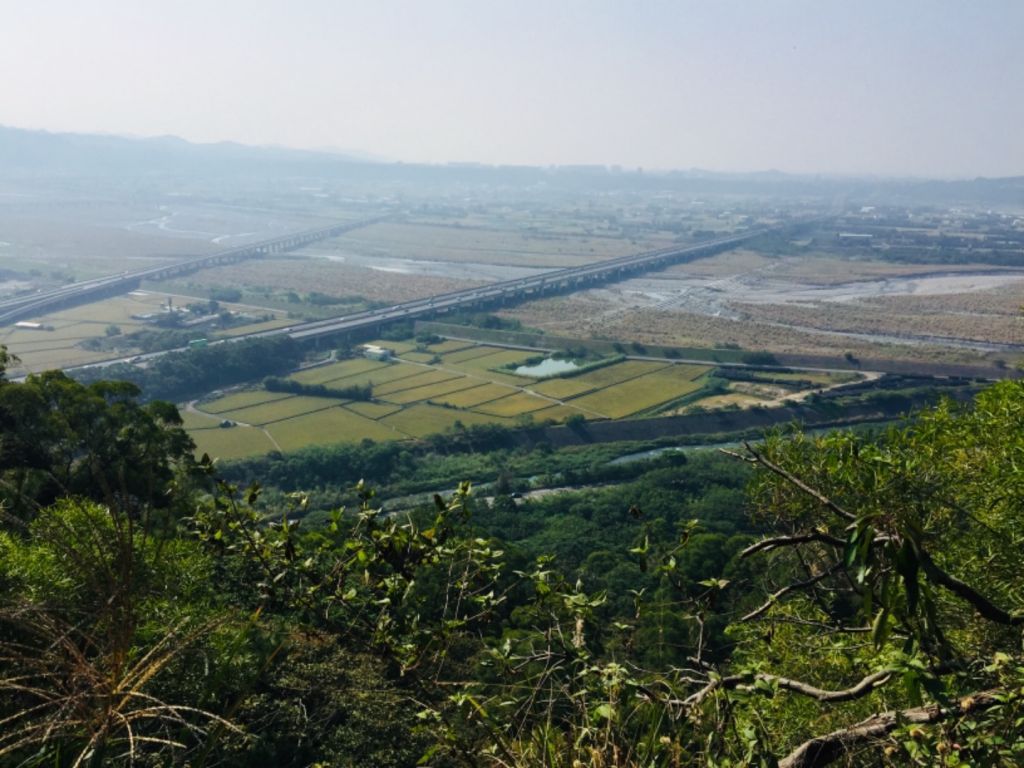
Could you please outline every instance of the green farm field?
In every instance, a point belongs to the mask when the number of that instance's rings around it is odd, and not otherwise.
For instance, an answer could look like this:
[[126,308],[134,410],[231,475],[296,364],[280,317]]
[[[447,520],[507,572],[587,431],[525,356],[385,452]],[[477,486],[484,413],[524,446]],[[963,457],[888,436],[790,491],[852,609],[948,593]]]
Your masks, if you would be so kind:
[[673,376],[671,371],[657,371],[569,401],[569,404],[603,414],[610,418],[622,418],[640,413],[663,403],[669,402],[701,389],[702,383],[684,376]]
[[437,401],[459,408],[472,408],[481,404],[502,398],[516,391],[513,387],[499,384],[481,384],[476,381],[476,386],[439,397],[433,398]]
[[290,396],[286,393],[276,393],[267,391],[263,389],[252,389],[233,393],[201,405],[200,410],[214,414],[223,414],[240,409],[284,399]]
[[[444,382],[461,377],[458,373],[419,366],[406,365],[403,366],[416,372],[410,376],[405,376],[391,381],[382,385],[375,384],[373,391],[374,395],[386,399],[391,399],[390,396],[403,392]],[[402,400],[393,400],[398,403]]]
[[551,401],[523,392],[516,392],[505,397],[482,404],[475,409],[479,412],[502,417],[513,417],[524,413],[528,413],[554,405]]
[[442,381],[390,394],[382,397],[389,402],[400,404],[406,404],[431,400],[464,390],[477,387],[477,381],[463,377],[456,377]]
[[433,434],[444,432],[453,427],[457,421],[466,426],[490,423],[510,424],[510,420],[469,411],[460,411],[421,403],[413,405],[382,419],[381,423],[392,426],[404,433],[420,438]]
[[231,428],[189,430],[190,436],[196,442],[196,455],[209,454],[211,458],[228,460],[263,454],[276,449],[276,447],[269,437],[259,428],[235,426]]
[[341,403],[342,401],[329,398],[298,396],[293,395],[280,399],[230,411],[224,413],[225,417],[235,421],[257,425],[263,425],[305,414],[323,410]]
[[406,434],[400,433],[381,422],[370,419],[341,407],[329,406],[325,409],[278,421],[268,425],[267,430],[284,451],[296,450],[309,445],[345,442],[358,442],[367,438],[377,441],[383,441],[408,438]]
[[529,388],[534,391],[545,396],[561,400],[581,395],[594,390],[594,385],[587,381],[581,380],[580,376],[570,378],[555,378],[539,382]]
[[292,374],[290,378],[305,384],[325,384],[362,373],[367,373],[374,370],[378,370],[389,367],[387,363],[365,359],[353,359],[321,366]]
[[[445,352],[439,364],[405,362],[402,356],[424,354],[411,346],[391,364],[354,358],[295,373],[292,378],[310,384],[324,383],[336,386],[373,383],[373,401],[367,402],[274,393],[257,390],[239,391],[197,406],[202,413],[189,413],[186,426],[204,449],[223,447],[226,456],[251,455],[273,449],[265,443],[275,441],[282,451],[323,443],[414,439],[453,429],[458,422],[465,426],[489,423],[511,425],[524,416],[537,423],[551,420],[557,423],[577,414],[589,418],[620,418],[654,412],[702,389],[711,366],[628,359],[572,377],[537,381],[504,372],[500,367],[536,356],[536,350],[518,350],[478,344]],[[213,429],[223,418],[262,427],[270,438],[250,441],[248,449],[226,434],[237,430]],[[720,396],[708,399],[709,405],[723,407],[735,403],[756,403],[760,400]],[[216,438],[204,433],[218,431]]]

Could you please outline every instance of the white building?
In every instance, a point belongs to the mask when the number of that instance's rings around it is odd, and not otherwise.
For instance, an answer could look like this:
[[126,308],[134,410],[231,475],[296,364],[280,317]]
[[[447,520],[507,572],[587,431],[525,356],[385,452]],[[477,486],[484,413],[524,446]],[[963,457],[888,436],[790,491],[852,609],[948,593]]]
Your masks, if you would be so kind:
[[395,355],[392,349],[370,344],[366,344],[361,347],[362,352],[364,357],[374,360],[385,361],[389,360]]

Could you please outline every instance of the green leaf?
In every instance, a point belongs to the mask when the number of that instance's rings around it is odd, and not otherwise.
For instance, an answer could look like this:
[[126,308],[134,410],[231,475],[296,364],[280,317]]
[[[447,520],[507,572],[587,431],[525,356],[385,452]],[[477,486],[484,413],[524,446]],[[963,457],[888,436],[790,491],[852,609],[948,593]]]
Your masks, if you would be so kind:
[[890,631],[891,626],[888,620],[889,614],[888,608],[883,608],[876,616],[872,626],[872,639],[876,649],[881,648],[887,639]]

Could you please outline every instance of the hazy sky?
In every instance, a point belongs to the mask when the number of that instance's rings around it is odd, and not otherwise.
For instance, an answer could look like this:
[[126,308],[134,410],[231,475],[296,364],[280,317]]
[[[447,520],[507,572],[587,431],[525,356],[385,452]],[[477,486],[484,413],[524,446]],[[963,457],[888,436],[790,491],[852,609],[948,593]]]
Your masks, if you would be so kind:
[[0,124],[52,130],[148,135],[173,134],[192,140],[354,149],[405,161],[475,161],[518,164],[617,163],[625,166],[960,176],[1024,174],[1024,0],[722,0],[688,1],[436,0],[420,2],[309,0],[0,0]]

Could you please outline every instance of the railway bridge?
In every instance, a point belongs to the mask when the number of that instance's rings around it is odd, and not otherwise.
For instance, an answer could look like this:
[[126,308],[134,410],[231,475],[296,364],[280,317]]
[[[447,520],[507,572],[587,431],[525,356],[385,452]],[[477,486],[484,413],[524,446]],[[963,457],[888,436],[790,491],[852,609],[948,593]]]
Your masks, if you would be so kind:
[[316,242],[338,236],[348,231],[381,221],[385,216],[353,222],[346,222],[269,239],[170,264],[74,283],[54,290],[16,297],[0,303],[0,326],[11,324],[19,320],[128,292],[137,289],[143,280],[159,280],[178,276],[201,269],[294,250]]

